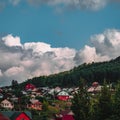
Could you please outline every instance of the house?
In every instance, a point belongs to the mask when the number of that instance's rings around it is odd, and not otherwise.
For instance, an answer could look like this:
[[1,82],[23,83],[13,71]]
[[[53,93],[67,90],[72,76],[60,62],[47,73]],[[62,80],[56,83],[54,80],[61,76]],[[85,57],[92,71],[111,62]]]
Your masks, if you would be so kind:
[[37,100],[33,99],[34,100],[29,100],[31,101],[27,104],[27,108],[30,109],[38,110],[42,110],[42,103]]
[[71,115],[64,115],[62,119],[63,120],[75,120],[73,116]]
[[69,96],[68,92],[61,90],[63,91],[60,91],[57,95],[57,99],[60,100],[65,101],[69,100]]
[[69,111],[65,110],[67,111],[63,111],[56,115],[56,119],[54,120],[75,120],[74,117],[74,116],[73,112],[68,110]]
[[26,91],[31,91],[36,88],[35,85],[29,83],[29,84],[26,85],[25,88]]
[[20,92],[24,95],[27,95],[27,92],[23,90],[23,91]]
[[[32,116],[31,113],[29,111],[21,112],[21,111],[1,111],[2,115],[5,116],[7,119],[5,119],[5,120],[32,120]],[[1,118],[0,120],[2,120]],[[4,119],[3,120],[4,120]]]
[[90,93],[97,93],[101,91],[102,86],[100,86],[98,82],[94,82],[93,81],[92,86],[89,87],[87,91]]
[[58,85],[56,88],[55,86],[54,92],[57,93],[61,91],[61,89]]
[[55,91],[53,87],[52,89],[49,90],[48,93],[54,96],[55,95]]
[[6,109],[13,109],[14,108],[14,104],[8,100],[7,99],[3,100],[0,104],[0,106]]

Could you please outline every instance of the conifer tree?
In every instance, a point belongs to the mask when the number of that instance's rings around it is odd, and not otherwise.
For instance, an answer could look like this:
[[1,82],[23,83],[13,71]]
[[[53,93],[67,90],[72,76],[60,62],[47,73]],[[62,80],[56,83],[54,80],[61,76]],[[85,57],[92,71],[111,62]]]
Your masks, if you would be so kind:
[[114,97],[113,96],[114,104],[113,105],[114,115],[113,115],[115,120],[120,120],[120,81],[119,81],[116,87]]
[[108,88],[106,82],[104,82],[104,86],[102,88],[101,93],[98,100],[98,107],[97,108],[99,109],[96,110],[97,114],[97,116],[96,116],[98,120],[107,120],[110,116],[112,113],[112,105],[111,94],[109,86]]
[[79,89],[77,93],[76,92],[72,101],[72,105],[71,108],[74,114],[75,120],[88,120],[89,116],[89,102],[90,104],[89,100],[89,96],[86,89],[85,82],[82,78],[80,80]]

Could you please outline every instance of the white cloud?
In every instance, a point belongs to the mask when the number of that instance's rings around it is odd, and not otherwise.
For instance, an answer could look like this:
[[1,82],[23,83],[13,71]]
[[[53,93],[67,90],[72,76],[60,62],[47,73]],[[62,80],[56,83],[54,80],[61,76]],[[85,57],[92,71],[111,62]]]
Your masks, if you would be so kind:
[[10,47],[15,46],[22,46],[20,42],[20,38],[16,36],[17,37],[14,37],[10,34],[6,36],[1,39],[6,43],[4,44]]
[[109,60],[115,58],[119,56],[120,46],[120,31],[118,30],[113,29],[109,29],[100,34],[94,35],[90,38],[92,45],[93,46],[87,45],[82,49],[78,51],[77,50],[66,47],[62,48],[54,48],[49,44],[41,42],[34,42],[21,44],[20,39],[19,37],[15,37],[11,35],[8,35],[4,37],[0,40],[0,56],[1,54],[0,61],[0,79],[1,85],[6,85],[10,84],[11,80],[14,79],[18,80],[18,82],[21,82],[29,78],[30,78],[42,75],[47,75],[64,71],[69,70],[74,67],[86,62],[87,63],[95,61],[104,61]]
[[[91,10],[99,10],[101,8],[104,7],[106,4],[107,3],[107,0],[74,0],[74,3],[76,7],[80,8],[80,9],[91,9]],[[72,0],[71,0],[72,1]],[[71,2],[72,3],[72,2]]]
[[113,58],[120,55],[119,53],[120,49],[120,31],[118,30],[113,29],[109,29],[105,31],[104,32],[104,33],[97,35],[92,36],[91,39],[92,45],[95,46],[97,53],[98,53],[104,56],[105,55],[110,56],[108,57]]
[[76,52],[74,49],[68,48],[52,48],[50,44],[45,43],[41,42],[34,42],[22,44],[20,43],[20,39],[19,37],[15,37],[11,35],[6,35],[8,36],[3,37],[1,41],[0,42],[0,53],[1,57],[0,58],[0,66],[3,76],[2,74],[2,78],[0,75],[0,82],[1,80],[1,79],[5,79],[4,84],[9,84],[10,82],[10,81],[7,83],[6,79],[10,80],[15,79],[16,79],[20,82],[21,80],[21,82],[26,79],[29,78],[42,75],[47,75],[60,72],[61,71],[68,70],[74,67],[74,62],[72,58],[74,57]]
[[15,76],[21,73],[22,72],[24,72],[24,68],[22,67],[14,67],[16,66],[12,67],[6,70],[4,73],[7,77]]
[[57,57],[60,58],[73,58],[76,52],[74,49],[71,49],[67,47],[63,48],[53,48],[52,51],[54,51]]
[[112,2],[112,3],[116,3],[116,1],[119,5],[120,1],[120,0],[8,0],[4,1],[6,0],[1,0],[0,3],[0,9],[2,9],[6,6],[10,4],[13,4],[11,5],[15,6],[23,2],[21,1],[24,1],[25,2],[32,5],[39,6],[45,4],[43,5],[54,6],[57,10],[61,11],[61,9],[67,8],[76,9],[80,9],[84,10],[88,9],[89,10],[93,10],[95,11],[100,9],[104,7],[108,4]]
[[105,61],[110,60],[109,56],[105,55],[101,55],[101,54],[96,52],[96,48],[95,47],[91,47],[86,45],[87,46],[83,47],[85,48],[77,52],[75,58],[74,56],[74,60],[75,60],[77,65],[80,65],[82,63],[86,63],[99,62],[97,61],[101,62],[99,61]]
[[119,56],[120,55],[119,50],[120,52],[120,31],[118,30],[113,29],[109,29],[105,31],[103,32],[105,33],[94,35],[90,38],[92,39],[90,39],[93,47],[90,46],[86,46],[81,50],[77,52],[75,57],[74,58],[75,61],[77,65],[78,65],[85,62],[93,62],[104,61],[112,59]]
[[25,50],[29,50],[30,49],[31,50],[35,53],[42,53],[40,54],[47,52],[47,51],[51,51],[51,46],[48,44],[41,42],[36,42],[38,43],[32,42],[30,43],[25,43],[24,46]]

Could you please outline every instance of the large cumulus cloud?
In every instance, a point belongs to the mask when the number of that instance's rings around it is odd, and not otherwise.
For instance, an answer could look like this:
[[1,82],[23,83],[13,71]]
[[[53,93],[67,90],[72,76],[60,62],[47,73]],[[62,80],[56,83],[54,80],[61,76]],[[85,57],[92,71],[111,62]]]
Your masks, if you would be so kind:
[[119,50],[120,52],[120,31],[115,29],[109,29],[105,31],[104,32],[104,33],[99,34],[91,36],[90,40],[91,42],[91,46],[86,45],[83,49],[77,52],[74,58],[74,61],[75,59],[77,65],[78,65],[84,62],[88,63],[93,61],[97,62],[98,61],[102,61],[109,60],[116,57],[120,55]]
[[76,51],[75,49],[71,49],[67,47],[63,48],[52,48],[49,44],[41,42],[34,42],[21,44],[20,39],[20,37],[16,36],[15,37],[9,34],[9,35],[2,37],[0,41],[0,82],[3,84],[10,84],[10,81],[13,79],[17,79],[19,82],[23,81],[28,78],[35,77],[33,76],[47,75],[60,72],[61,71],[68,70],[74,67],[74,62],[72,58],[75,56]]
[[86,62],[87,63],[93,62],[111,60],[109,59],[115,58],[119,56],[120,46],[120,31],[118,30],[113,29],[109,29],[100,34],[94,35],[90,38],[91,44],[92,45],[85,45],[82,49],[78,50],[66,47],[62,48],[54,48],[49,44],[41,42],[31,42],[22,44],[20,38],[21,37],[9,35],[5,36],[0,39],[0,85],[9,85],[12,79],[15,79],[19,81],[17,82],[21,82],[29,78],[30,78],[42,75],[47,75],[55,73],[59,73],[59,72],[68,70],[74,67]]
[[82,10],[87,9],[94,10],[98,10],[102,8],[108,4],[112,2],[115,2],[113,3],[118,2],[118,4],[120,0],[1,0],[0,3],[0,8],[5,8],[3,7],[9,4],[16,6],[17,5],[23,2],[25,2],[32,5],[37,5],[37,6],[45,4],[45,5],[56,6],[54,7],[62,6],[62,8],[66,7],[71,8],[84,9]]

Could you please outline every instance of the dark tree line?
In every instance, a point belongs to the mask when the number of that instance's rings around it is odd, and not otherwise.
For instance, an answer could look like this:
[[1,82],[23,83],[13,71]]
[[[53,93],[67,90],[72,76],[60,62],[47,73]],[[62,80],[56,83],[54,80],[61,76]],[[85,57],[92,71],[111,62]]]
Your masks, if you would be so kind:
[[106,79],[108,83],[109,82],[114,82],[116,83],[119,79],[120,81],[120,57],[119,57],[114,60],[109,61],[105,62],[92,63],[88,64],[85,63],[79,66],[74,68],[69,71],[62,72],[58,74],[48,75],[50,76],[44,76],[36,77],[32,79],[29,79],[25,82],[20,85],[23,86],[27,83],[31,83],[37,86],[38,87],[46,86],[53,87],[55,86],[68,87],[78,86],[79,82],[79,80],[81,77],[87,80],[88,84],[90,84],[95,81],[100,82],[98,83],[103,83],[104,79]]

